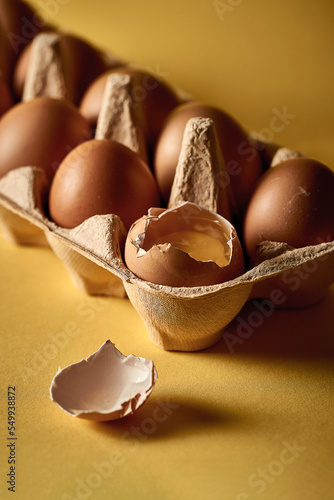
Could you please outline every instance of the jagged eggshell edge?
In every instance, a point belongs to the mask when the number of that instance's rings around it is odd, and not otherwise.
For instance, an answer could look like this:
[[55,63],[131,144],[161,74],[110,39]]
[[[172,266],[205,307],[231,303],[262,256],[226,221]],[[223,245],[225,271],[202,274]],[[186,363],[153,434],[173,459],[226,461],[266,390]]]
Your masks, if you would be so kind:
[[71,416],[98,421],[107,421],[119,419],[133,413],[147,400],[153,389],[157,376],[157,372],[152,360],[132,355],[126,356],[121,353],[109,339],[98,350],[85,359],[58,370],[50,385],[50,397],[60,408]]

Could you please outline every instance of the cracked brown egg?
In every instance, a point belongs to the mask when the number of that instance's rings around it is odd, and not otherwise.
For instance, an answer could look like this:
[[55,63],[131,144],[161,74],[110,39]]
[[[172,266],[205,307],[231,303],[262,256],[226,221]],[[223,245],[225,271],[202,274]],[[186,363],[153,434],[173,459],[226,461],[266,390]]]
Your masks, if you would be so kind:
[[283,242],[298,248],[334,240],[334,173],[325,165],[312,159],[304,158],[295,158],[283,162],[273,167],[262,175],[251,198],[244,220],[244,241],[249,256],[254,256],[257,245],[263,241]]
[[231,280],[244,273],[244,261],[242,249],[234,227],[222,216],[189,202],[184,202],[176,207],[166,210],[152,208],[147,215],[143,217],[133,224],[128,234],[125,247],[125,262],[129,269],[140,278],[153,283],[175,287],[190,287],[212,285]]

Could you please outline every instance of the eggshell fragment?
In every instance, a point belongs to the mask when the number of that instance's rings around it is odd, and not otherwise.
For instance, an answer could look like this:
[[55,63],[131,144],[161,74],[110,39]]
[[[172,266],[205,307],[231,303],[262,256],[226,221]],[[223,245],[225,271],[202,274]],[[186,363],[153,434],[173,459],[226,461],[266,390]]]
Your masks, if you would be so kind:
[[78,417],[89,420],[102,421],[108,421],[122,418],[133,413],[146,401],[153,389],[157,377],[157,373],[152,360],[132,355],[124,356],[111,341],[107,340],[100,349],[85,359],[58,370],[51,384],[50,391],[51,400],[58,404],[60,408],[73,417]]

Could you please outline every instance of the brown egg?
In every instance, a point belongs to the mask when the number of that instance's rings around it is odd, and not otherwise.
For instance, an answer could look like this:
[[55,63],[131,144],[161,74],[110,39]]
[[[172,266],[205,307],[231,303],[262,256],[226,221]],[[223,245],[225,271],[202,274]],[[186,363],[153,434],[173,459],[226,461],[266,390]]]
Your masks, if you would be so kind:
[[217,108],[198,101],[179,105],[175,110],[173,110],[167,119],[157,142],[154,163],[154,172],[164,200],[167,204],[180,152],[185,127],[188,120],[196,117],[211,118],[215,123],[218,139],[225,162],[237,208],[242,213],[249,199],[258,177],[262,172],[262,164],[257,150],[249,141],[248,136],[237,122],[225,112]]
[[98,140],[94,139],[79,146],[66,157],[60,166],[52,182],[49,201],[50,218],[61,227],[73,228],[92,216],[102,214],[117,214],[128,229],[134,221],[147,211],[149,207],[160,203],[158,190],[153,176],[149,168],[139,155],[120,143],[110,140]]
[[327,167],[321,163],[312,159],[302,158],[295,158],[283,162],[267,171],[260,179],[248,206],[244,222],[244,240],[248,254],[252,257],[255,253],[256,246],[263,241],[283,242],[297,248],[334,240],[334,173]]
[[[11,74],[15,61],[20,53],[23,49],[37,33],[41,31],[46,26],[38,16],[35,10],[27,3],[20,0],[0,0],[0,30],[2,34],[0,32],[0,50],[1,54],[0,61],[0,65],[4,76],[8,83],[10,82]],[[4,58],[4,51],[6,55]]]
[[242,249],[234,227],[223,217],[189,202],[184,202],[176,207],[166,210],[151,209],[148,214],[134,223],[129,231],[125,247],[125,261],[128,268],[140,278],[157,284],[178,287],[186,287],[212,285],[231,280],[244,273],[244,261]]
[[42,97],[31,101],[17,104],[4,114],[0,121],[0,178],[14,168],[25,166],[36,166],[44,169],[49,178],[53,177],[55,171],[63,159],[71,149],[90,137],[91,131],[90,126],[73,105],[65,101]]
[[31,43],[28,43],[22,51],[18,58],[18,59],[13,70],[12,84],[14,95],[18,101],[22,98],[26,76],[29,66],[30,57],[31,49]]
[[[36,15],[37,13],[28,3],[21,0],[0,0],[0,24],[5,29],[8,34],[15,34],[17,38],[28,38],[28,34],[32,37],[42,28],[42,20]],[[16,39],[9,37],[12,42]]]
[[0,74],[0,116],[1,116],[13,105],[13,101],[9,86],[6,81],[4,77]]
[[165,119],[172,109],[180,103],[180,100],[170,86],[149,72],[144,71],[127,67],[113,69],[103,74],[94,81],[87,90],[81,102],[80,109],[82,113],[91,124],[95,126],[99,112],[101,108],[102,97],[107,79],[110,74],[115,73],[127,74],[134,78],[134,84],[133,95],[134,99],[142,103],[146,129],[146,135],[148,142],[148,147],[152,148],[156,140]]
[[[63,64],[63,69],[68,95],[68,99],[77,104],[78,104],[83,94],[88,86],[96,77],[107,69],[107,65],[98,49],[88,42],[74,35],[59,33],[60,39],[60,46],[59,50]],[[31,43],[24,48],[15,66],[13,74],[13,86],[15,93],[18,98],[22,96],[27,70],[29,64],[31,49]]]
[[15,56],[14,52],[13,52],[8,39],[4,30],[0,24],[0,69],[2,77],[8,85],[10,85],[12,68],[14,64]]

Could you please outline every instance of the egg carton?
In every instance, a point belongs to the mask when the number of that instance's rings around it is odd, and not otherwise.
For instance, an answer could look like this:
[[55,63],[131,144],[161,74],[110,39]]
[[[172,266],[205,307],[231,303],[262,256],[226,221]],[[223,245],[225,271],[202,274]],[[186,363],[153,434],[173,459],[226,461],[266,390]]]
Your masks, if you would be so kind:
[[50,246],[66,267],[75,285],[87,294],[101,294],[113,297],[128,297],[146,325],[151,340],[159,347],[168,350],[194,351],[210,347],[220,339],[224,329],[238,314],[246,302],[254,298],[269,299],[275,306],[292,307],[306,307],[322,299],[334,279],[334,241],[298,249],[294,249],[283,243],[266,242],[260,245],[256,264],[241,276],[229,282],[204,287],[176,288],[151,283],[138,278],[124,264],[122,254],[126,234],[123,224],[117,215],[95,215],[73,229],[64,229],[49,220],[42,208],[47,182],[44,171],[36,167],[27,166],[13,170],[0,180],[0,223],[4,235],[13,243],[43,246]]
[[[34,166],[23,166],[10,172],[0,180],[0,225],[6,238],[15,243],[50,247],[65,265],[76,287],[88,294],[96,294],[114,297],[128,297],[144,322],[151,340],[159,347],[166,350],[195,351],[210,347],[218,341],[227,325],[237,316],[247,301],[257,298],[270,301],[277,307],[305,307],[321,300],[334,280],[334,242],[322,242],[317,245],[295,249],[283,243],[265,242],[259,246],[256,259],[251,268],[242,275],[230,281],[214,285],[195,287],[172,287],[156,284],[140,279],[127,268],[122,259],[126,232],[118,215],[95,215],[73,229],[66,229],[58,226],[48,218],[45,208],[48,189],[48,183],[44,171]],[[212,148],[204,159],[201,172],[195,169],[189,173],[185,184],[183,174],[184,163],[180,161],[175,176],[170,205],[190,200],[214,212],[221,203],[224,211],[224,201],[215,186],[215,161],[206,161],[208,157],[217,158],[216,141],[210,126],[205,134],[192,135],[190,140],[194,142],[202,140],[201,149]],[[253,136],[263,157],[272,164],[297,154],[286,149],[264,142]],[[112,108],[109,101],[100,114],[96,137],[102,138],[111,137],[105,112]],[[129,122],[131,133],[126,135],[126,145],[140,151],[141,142]],[[189,150],[189,138],[184,143],[180,158]],[[205,180],[205,193],[201,186],[198,175]],[[190,185],[197,188],[189,190]]]

